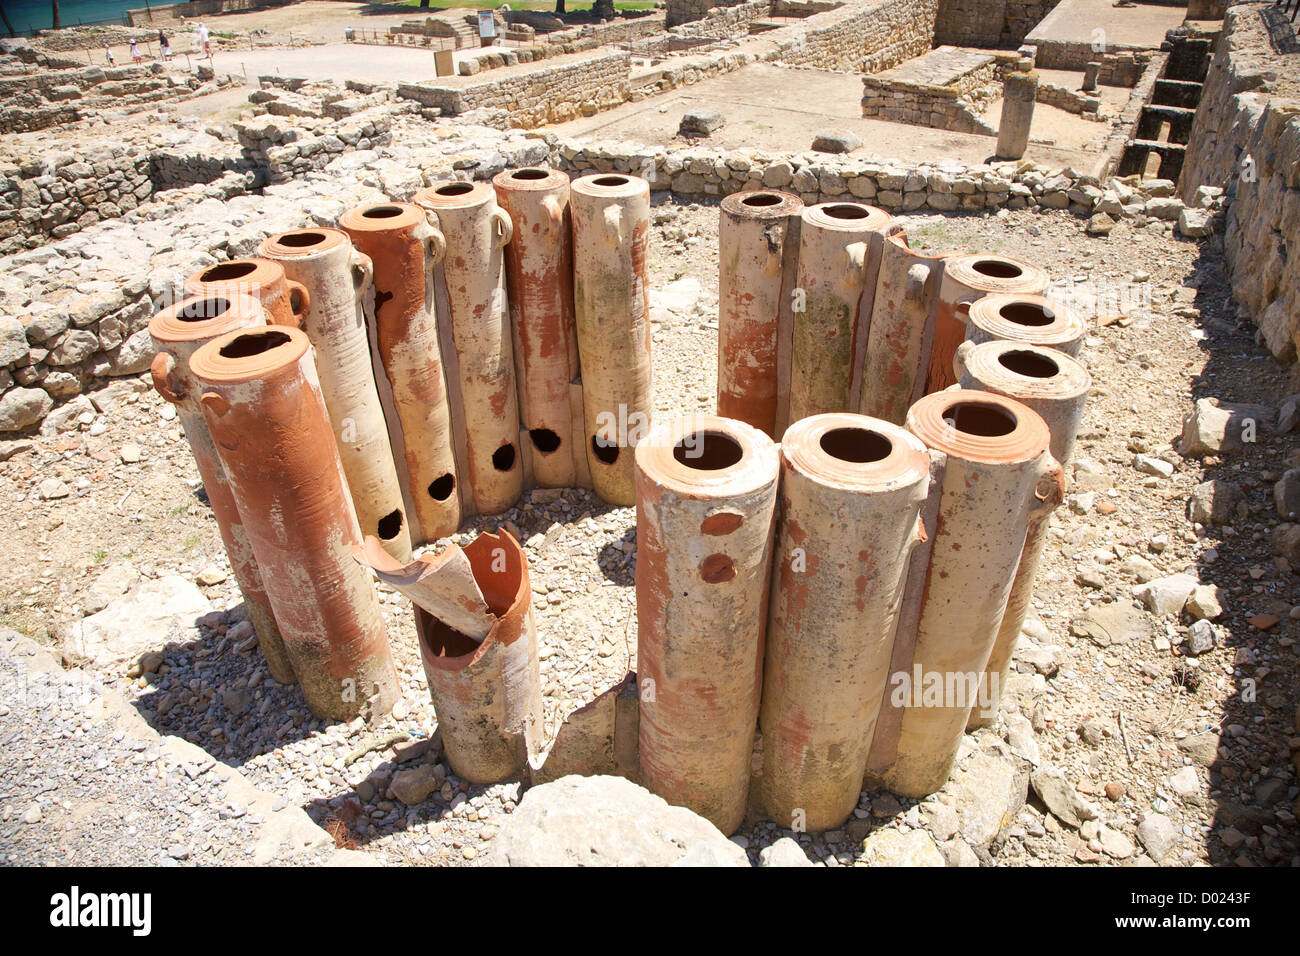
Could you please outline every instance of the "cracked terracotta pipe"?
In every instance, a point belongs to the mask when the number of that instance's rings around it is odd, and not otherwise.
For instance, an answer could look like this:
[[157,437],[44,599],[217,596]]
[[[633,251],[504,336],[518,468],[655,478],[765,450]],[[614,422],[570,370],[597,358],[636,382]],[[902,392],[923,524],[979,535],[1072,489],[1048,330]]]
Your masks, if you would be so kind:
[[437,330],[431,274],[434,264],[442,259],[445,247],[442,235],[428,223],[424,210],[412,204],[387,202],[360,206],[343,213],[339,224],[357,250],[373,263],[373,319],[378,356],[391,392],[415,518],[410,530],[413,543],[426,543],[455,533],[461,521],[449,406]]
[[937,392],[956,383],[952,364],[956,350],[967,337],[967,313],[970,303],[984,295],[1001,293],[1040,294],[1045,290],[1048,280],[1047,271],[1025,261],[995,254],[975,254],[948,257],[945,261],[939,291],[939,299],[925,389],[926,394]]
[[287,276],[306,287],[310,300],[302,326],[313,346],[320,387],[332,425],[332,436],[344,469],[352,501],[363,533],[376,535],[396,560],[409,560],[412,538],[387,426],[373,373],[363,300],[371,291],[371,260],[355,250],[345,234],[337,229],[313,228],[271,235],[259,245],[259,255],[282,265]]
[[526,556],[514,538],[504,530],[496,534],[482,533],[463,549],[495,622],[479,643],[416,606],[415,617],[422,661],[447,756],[454,773],[473,783],[488,785],[523,773],[530,758],[541,751],[543,733],[540,671]]
[[1064,472],[1050,453],[1048,427],[1034,411],[1017,401],[988,392],[951,389],[921,398],[908,413],[907,428],[924,443],[938,463],[927,506],[928,548],[917,553],[929,557],[920,581],[909,580],[891,662],[891,674],[877,722],[868,770],[893,792],[918,798],[936,791],[947,781],[972,708],[989,706],[978,698],[980,679],[997,637],[1031,521],[1061,502]]
[[857,414],[837,413],[807,417],[788,428],[781,441],[780,521],[773,558],[772,600],[767,632],[760,725],[763,739],[762,805],[769,818],[779,826],[816,832],[840,826],[858,803],[876,719],[888,676],[897,616],[909,555],[924,535],[918,515],[929,486],[929,455],[920,440],[897,425]]
[[645,179],[625,174],[597,174],[574,180],[571,191],[573,225],[575,317],[583,380],[584,443],[592,486],[599,497],[610,504],[630,506],[636,503],[634,449],[648,435],[652,425],[651,331],[647,299],[647,258],[649,223],[649,188]]
[[801,219],[791,355],[789,421],[793,423],[811,415],[848,411],[857,403],[857,394],[851,394],[855,376],[855,358],[870,318],[884,236],[892,220],[888,212],[859,202],[828,202],[804,209]]
[[[1079,362],[1060,352],[1047,348],[1008,341],[992,341],[977,345],[966,344],[957,352],[961,387],[1000,394],[1019,401],[1039,414],[1049,428],[1051,453],[1062,465],[1069,462],[1083,415],[1091,380],[1088,372]],[[999,632],[983,676],[981,692],[992,701],[988,715],[974,708],[968,721],[968,730],[992,724],[1001,692],[1005,688],[1014,651],[1032,599],[1036,573],[1048,538],[1049,510],[1036,515],[1027,528],[1026,539]]]
[[862,373],[859,409],[861,414],[877,417],[898,425],[904,422],[907,410],[922,395],[932,338],[944,257],[924,254],[909,248],[905,235],[901,231],[888,236],[884,240]]
[[[1086,321],[1076,312],[1065,306],[1051,302],[1042,295],[1000,294],[983,296],[970,304],[966,340],[975,345],[989,341],[1004,340],[1054,349],[1076,358],[1081,354],[1087,331]],[[955,365],[954,372],[960,374]]]
[[449,322],[456,352],[457,387],[463,411],[467,466],[474,506],[479,514],[500,514],[518,501],[524,487],[524,467],[519,447],[520,430],[512,336],[505,287],[503,247],[512,239],[512,224],[508,215],[497,206],[494,189],[486,183],[448,181],[418,192],[414,201],[435,217],[432,221],[445,237],[447,251],[435,273],[435,280],[445,283]]
[[745,813],[762,679],[763,646],[779,462],[776,445],[760,431],[741,422],[710,416],[687,416],[659,426],[636,448],[637,532],[636,592],[638,625],[637,654],[640,701],[639,760],[641,784],[671,803],[691,808],[729,835],[740,826]]
[[566,173],[541,167],[502,171],[492,180],[498,203],[511,219],[513,235],[504,252],[517,373],[521,424],[527,437],[534,482],[541,487],[572,487],[577,483],[576,456],[586,456],[583,442],[574,440],[570,389],[579,376],[578,350],[574,317],[570,181]]
[[196,271],[184,281],[184,295],[194,296],[225,292],[249,295],[259,301],[268,314],[268,324],[301,327],[310,302],[309,291],[300,283],[287,278],[281,264],[263,258],[243,258],[230,260]]
[[352,548],[363,543],[319,385],[308,336],[294,327],[270,327],[226,333],[198,349],[190,359],[206,421],[227,474],[287,650],[309,709],[316,717],[348,721],[367,710],[376,715],[389,712],[398,695],[397,677],[376,595],[368,574],[352,558]]
[[233,330],[265,326],[267,313],[255,299],[227,291],[190,297],[152,317],[148,328],[157,352],[150,367],[154,386],[163,398],[177,406],[178,416],[187,439],[255,633],[271,676],[282,685],[297,682],[284,646],[252,547],[226,474],[199,404],[200,389],[191,372],[189,360],[198,347]]
[[718,416],[743,421],[775,438],[789,404],[789,356],[793,326],[792,298],[799,245],[799,227],[804,206],[799,197],[772,189],[732,194],[722,199],[719,224],[719,317],[717,387]]

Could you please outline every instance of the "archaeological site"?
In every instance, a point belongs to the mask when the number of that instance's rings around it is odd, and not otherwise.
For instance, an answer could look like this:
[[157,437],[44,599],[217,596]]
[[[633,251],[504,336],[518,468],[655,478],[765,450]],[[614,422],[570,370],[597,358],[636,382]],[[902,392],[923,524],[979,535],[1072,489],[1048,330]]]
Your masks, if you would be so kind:
[[8,2],[0,32],[0,673],[0,864],[29,867],[389,866],[1050,867],[1073,870],[1300,867],[1300,0],[673,0],[493,3],[212,0],[150,4]]

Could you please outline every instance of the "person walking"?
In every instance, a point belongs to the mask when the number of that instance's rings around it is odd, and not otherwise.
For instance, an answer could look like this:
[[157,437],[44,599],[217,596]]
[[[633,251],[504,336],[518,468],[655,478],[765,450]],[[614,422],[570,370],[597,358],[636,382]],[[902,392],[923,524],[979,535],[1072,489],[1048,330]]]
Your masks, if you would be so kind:
[[105,48],[105,52],[107,61],[110,66],[115,66],[115,58],[111,48],[106,45]]
[[130,42],[130,55],[134,63],[138,65],[141,63],[143,58],[138,46],[138,42],[133,38]]
[[205,25],[201,22],[198,31],[201,51],[205,55],[211,58],[211,45],[209,32]]
[[164,32],[160,30],[159,34],[160,50],[163,61],[167,62],[171,55],[171,51],[169,42]]

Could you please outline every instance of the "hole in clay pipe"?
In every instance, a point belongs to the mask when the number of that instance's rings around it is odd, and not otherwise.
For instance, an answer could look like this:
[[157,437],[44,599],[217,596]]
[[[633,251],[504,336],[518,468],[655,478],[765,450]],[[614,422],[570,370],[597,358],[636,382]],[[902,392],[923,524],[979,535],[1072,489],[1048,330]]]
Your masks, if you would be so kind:
[[516,451],[513,443],[507,443],[496,449],[492,455],[492,462],[495,469],[502,472],[509,471],[514,465],[516,458]]
[[989,259],[981,259],[973,263],[972,267],[975,271],[987,276],[998,278],[1015,278],[1023,275],[1023,270],[1013,263]]
[[326,237],[322,234],[317,232],[293,232],[282,235],[278,241],[280,245],[297,248],[314,246],[324,242]]
[[529,434],[535,448],[541,453],[551,453],[557,450],[561,444],[561,439],[553,430],[544,428],[530,429]]
[[741,199],[742,204],[754,207],[766,207],[780,204],[782,200],[779,196],[769,193],[758,193]]
[[836,219],[847,220],[858,220],[868,218],[869,213],[866,209],[859,206],[848,204],[836,204],[824,207],[824,211],[826,215]]
[[549,176],[549,171],[542,169],[526,168],[514,171],[511,175],[511,178],[519,180],[531,180],[533,181],[545,179]]
[[1022,326],[1039,327],[1049,325],[1054,321],[1054,315],[1047,309],[1034,303],[1024,302],[1015,302],[1004,305],[999,308],[999,315],[1008,321]]
[[455,479],[453,475],[448,473],[434,480],[428,487],[427,491],[432,498],[439,501],[445,501],[450,497],[455,487]]
[[727,555],[716,553],[708,556],[702,561],[700,567],[702,579],[707,583],[715,584],[728,582],[736,576],[736,569],[734,563]]
[[617,461],[620,450],[616,443],[608,442],[598,436],[593,436],[591,440],[591,446],[594,454],[598,461],[607,465],[612,465]]
[[189,322],[202,321],[219,317],[231,307],[228,299],[217,297],[212,297],[188,302],[177,312],[177,317],[180,321]]
[[463,195],[472,191],[473,187],[471,184],[463,182],[457,182],[455,183],[449,183],[436,188],[436,194],[446,196],[456,196]]
[[739,462],[743,456],[743,449],[737,441],[722,433],[706,431],[698,431],[684,436],[674,445],[673,456],[677,462],[692,469],[710,471],[727,468]]
[[1038,378],[1051,378],[1060,373],[1060,365],[1049,357],[1027,351],[1009,351],[999,355],[998,360],[1001,365],[1008,370],[1024,376]]
[[256,263],[246,262],[229,262],[214,266],[201,274],[200,279],[205,282],[229,281],[244,277],[255,271],[257,267]]
[[397,217],[401,215],[403,211],[398,207],[390,205],[382,205],[366,209],[362,214],[364,218],[369,218],[380,219]]
[[997,437],[1009,434],[1017,428],[1017,420],[1008,412],[995,406],[977,402],[960,402],[948,407],[945,411],[943,417],[946,422],[959,431],[972,435],[986,437]]
[[892,451],[892,442],[884,435],[867,429],[854,427],[831,429],[822,436],[819,443],[823,451],[832,457],[846,462],[861,463],[875,462],[887,458]]
[[377,526],[378,537],[382,540],[391,540],[397,537],[402,529],[404,521],[400,509],[396,509],[379,519]]
[[628,178],[621,176],[603,176],[597,178],[593,181],[595,185],[610,187],[622,186],[628,183]]
[[290,336],[284,332],[274,331],[252,332],[241,334],[219,349],[221,356],[228,358],[243,358],[263,354],[291,341]]

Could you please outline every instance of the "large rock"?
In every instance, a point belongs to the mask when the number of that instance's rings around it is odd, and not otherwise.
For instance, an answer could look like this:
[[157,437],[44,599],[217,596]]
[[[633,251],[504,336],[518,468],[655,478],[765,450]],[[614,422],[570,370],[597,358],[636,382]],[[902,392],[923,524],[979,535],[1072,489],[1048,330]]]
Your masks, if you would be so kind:
[[1248,508],[1245,493],[1239,484],[1220,479],[1213,479],[1194,486],[1190,502],[1190,516],[1192,521],[1203,525],[1216,524],[1221,525],[1244,520],[1248,517]]
[[1096,807],[1090,804],[1079,795],[1075,787],[1071,785],[1060,768],[1046,766],[1033,772],[1030,778],[1034,791],[1047,809],[1061,822],[1072,828],[1077,829],[1086,821],[1096,819],[1098,815]]
[[1149,611],[1160,617],[1180,614],[1187,601],[1199,583],[1194,576],[1187,574],[1177,574],[1151,581],[1134,587],[1133,594]]
[[179,576],[169,575],[156,579],[143,581],[100,612],[85,618],[71,627],[65,650],[98,666],[107,666],[137,659],[146,651],[158,649],[170,641],[182,642],[194,639],[195,620],[212,611],[212,605],[193,583]]
[[1300,469],[1291,469],[1284,473],[1282,477],[1274,484],[1274,498],[1276,507],[1280,517],[1287,520],[1295,520],[1300,517]]
[[927,831],[917,829],[904,832],[894,829],[876,830],[864,841],[862,859],[869,866],[943,867],[948,863]]
[[789,837],[782,837],[769,846],[759,852],[759,867],[810,867],[814,866],[798,843]]
[[28,342],[24,326],[15,319],[9,316],[0,316],[0,368],[8,366],[28,356]]
[[670,866],[689,854],[698,861],[701,853],[710,853],[714,861],[742,867],[749,864],[744,851],[725,837],[714,825],[686,808],[671,806],[663,799],[619,776],[568,776],[530,789],[496,836],[484,861],[492,866]]
[[725,124],[725,119],[722,113],[716,110],[705,108],[696,108],[685,113],[680,121],[678,135],[705,136]]
[[820,152],[839,154],[851,152],[862,145],[861,140],[853,133],[843,130],[823,130],[816,133],[811,146],[812,150]]
[[0,400],[0,432],[18,431],[37,423],[43,419],[53,406],[53,400],[43,389],[34,388],[15,387],[4,393]]
[[110,354],[110,366],[108,374],[114,376],[120,376],[137,374],[148,369],[156,350],[147,328],[134,333]]
[[1168,817],[1157,813],[1148,813],[1137,826],[1137,836],[1150,857],[1157,862],[1165,860],[1177,847],[1181,834]]
[[1232,402],[1216,403],[1209,399],[1201,399],[1196,402],[1193,410],[1184,421],[1183,432],[1178,451],[1184,456],[1199,456],[1209,454],[1221,454],[1241,451],[1246,445],[1255,441],[1260,433],[1271,429],[1277,418],[1277,410],[1266,406]]
[[987,846],[1012,824],[1025,802],[1028,788],[1027,765],[1012,754],[995,748],[989,748],[975,753],[961,762],[942,792],[953,796],[952,805],[957,809],[961,837],[974,846]]

